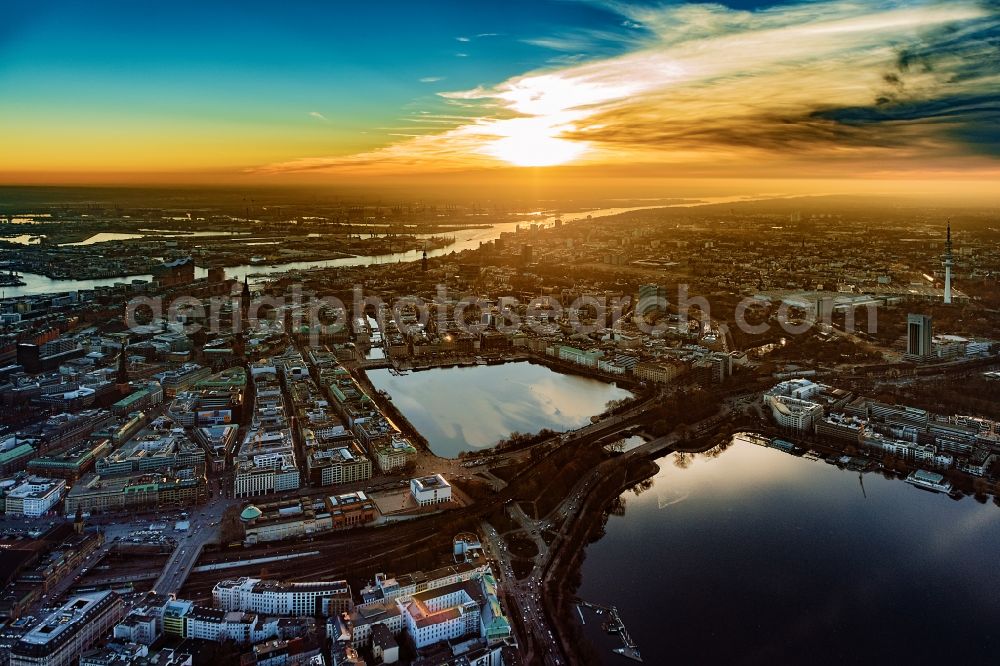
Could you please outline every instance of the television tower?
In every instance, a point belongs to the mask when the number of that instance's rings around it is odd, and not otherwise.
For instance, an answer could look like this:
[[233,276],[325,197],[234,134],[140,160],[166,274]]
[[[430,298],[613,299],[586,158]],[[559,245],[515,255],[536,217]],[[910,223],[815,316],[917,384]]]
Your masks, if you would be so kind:
[[945,269],[944,300],[945,304],[952,304],[951,272],[954,264],[953,260],[950,219],[947,226],[947,231],[945,249],[945,253],[942,262]]

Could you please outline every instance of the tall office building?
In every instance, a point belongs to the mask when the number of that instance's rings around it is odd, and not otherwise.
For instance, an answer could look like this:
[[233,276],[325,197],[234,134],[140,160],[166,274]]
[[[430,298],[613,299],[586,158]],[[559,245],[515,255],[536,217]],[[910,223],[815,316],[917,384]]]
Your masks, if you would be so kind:
[[932,316],[910,313],[907,320],[907,350],[906,357],[910,360],[923,360],[929,358],[932,354]]
[[655,284],[645,284],[640,286],[638,294],[638,301],[636,311],[639,315],[643,315],[652,310],[660,312],[665,312],[668,302],[666,289]]

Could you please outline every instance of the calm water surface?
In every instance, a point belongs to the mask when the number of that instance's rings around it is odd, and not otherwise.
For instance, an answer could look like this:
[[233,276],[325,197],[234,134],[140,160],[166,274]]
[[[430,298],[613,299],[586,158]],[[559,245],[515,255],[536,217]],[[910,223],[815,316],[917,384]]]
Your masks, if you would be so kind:
[[[648,664],[996,664],[1000,655],[1000,509],[991,502],[983,506],[970,498],[957,501],[870,473],[863,476],[864,495],[858,474],[745,442],[737,442],[716,457],[663,457],[652,487],[639,495],[627,491],[625,515],[610,517],[604,537],[587,548],[579,597],[590,602],[615,605]],[[634,664],[609,651],[616,646],[594,621],[585,627],[607,664]]]
[[560,374],[544,366],[526,362],[499,365],[431,369],[394,377],[388,370],[369,370],[368,375],[375,388],[388,392],[396,406],[428,441],[433,452],[443,457],[457,457],[460,452],[487,448],[515,432],[536,433],[545,428],[556,430],[572,429],[587,424],[591,416],[601,413],[609,401],[630,397],[630,392],[615,385],[584,377]]

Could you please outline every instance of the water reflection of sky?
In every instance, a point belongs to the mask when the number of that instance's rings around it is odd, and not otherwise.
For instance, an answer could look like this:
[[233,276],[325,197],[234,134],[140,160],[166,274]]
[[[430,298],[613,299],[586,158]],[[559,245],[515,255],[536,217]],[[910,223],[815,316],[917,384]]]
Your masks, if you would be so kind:
[[142,239],[146,234],[107,232],[102,232],[93,235],[81,241],[60,244],[60,247],[79,246],[85,246],[112,241]]
[[395,376],[384,370],[370,371],[369,376],[375,388],[389,392],[396,406],[429,441],[433,450],[440,455],[455,457],[462,451],[489,447],[513,432],[534,433],[546,428],[562,430],[578,427],[588,422],[590,417],[603,411],[607,402],[630,395],[626,390],[593,379],[557,373],[543,366],[529,363],[511,363],[502,365],[436,369]]
[[[715,457],[662,458],[652,488],[639,496],[627,491],[625,517],[611,517],[605,537],[587,549],[580,597],[591,601],[617,604],[647,663],[777,663],[992,663],[1000,644],[995,627],[1000,617],[1000,568],[996,567],[1000,536],[1000,508],[966,499],[958,502],[875,474],[864,474],[864,495],[857,473],[741,442]],[[621,659],[603,651],[609,664]]]

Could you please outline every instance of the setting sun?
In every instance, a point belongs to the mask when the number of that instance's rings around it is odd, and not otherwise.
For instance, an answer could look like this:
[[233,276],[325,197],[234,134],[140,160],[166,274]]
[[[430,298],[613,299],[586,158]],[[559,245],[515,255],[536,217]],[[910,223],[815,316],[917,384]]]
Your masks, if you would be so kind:
[[588,143],[581,141],[572,141],[559,136],[574,129],[566,122],[566,118],[540,117],[527,117],[494,121],[487,126],[487,131],[482,135],[499,137],[494,140],[485,142],[481,149],[482,153],[516,166],[525,167],[540,167],[561,165],[573,161],[587,151]]
[[515,166],[526,167],[541,167],[561,165],[569,162],[580,156],[587,149],[584,144],[541,134],[523,134],[500,139],[486,146],[484,152]]

